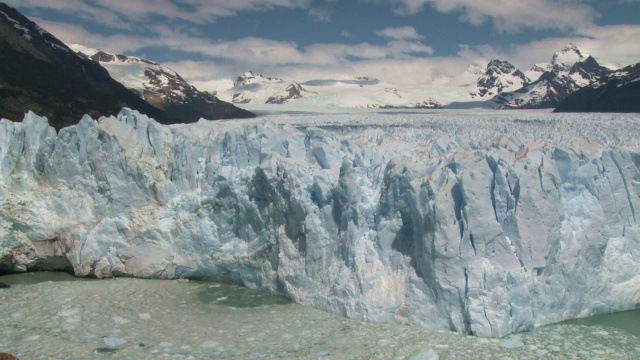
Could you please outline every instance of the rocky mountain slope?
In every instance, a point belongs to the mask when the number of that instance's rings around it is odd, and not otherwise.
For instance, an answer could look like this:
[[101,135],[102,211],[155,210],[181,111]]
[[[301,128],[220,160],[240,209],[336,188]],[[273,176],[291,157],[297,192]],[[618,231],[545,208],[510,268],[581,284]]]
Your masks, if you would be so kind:
[[590,85],[580,89],[570,95],[563,101],[558,106],[555,110],[557,112],[640,112],[640,63],[609,73],[602,77]]
[[79,55],[62,42],[14,9],[0,2],[0,95],[0,117],[18,121],[22,119],[27,111],[33,110],[47,116],[56,129],[75,123],[85,114],[96,117],[104,115],[117,114],[122,107],[131,107],[151,116],[164,124],[193,122],[203,117],[209,119],[244,117],[255,116],[230,104],[214,100],[216,98],[188,99],[180,103],[170,103],[165,106],[154,106],[112,78],[108,71],[95,62]]
[[100,50],[87,47],[73,43],[70,48],[96,62],[108,70],[112,77],[134,92],[140,97],[157,108],[162,110],[171,117],[185,119],[189,121],[196,121],[201,118],[212,120],[223,118],[240,118],[253,116],[253,114],[220,100],[210,93],[200,91],[188,83],[176,72],[155,62],[146,59],[118,54],[110,54]]
[[72,51],[63,43],[12,8],[0,2],[0,83],[0,117],[20,122],[27,111],[34,110],[48,117],[51,125],[58,129],[77,122],[82,115],[98,116],[118,113],[123,106],[132,107],[144,112],[164,123],[170,123],[176,120],[166,116],[160,111],[144,101],[109,76],[108,72],[97,64],[81,57]]
[[503,92],[513,91],[521,88],[532,81],[528,77],[509,62],[496,59],[489,61],[486,68],[481,74],[474,86],[469,89],[471,97],[475,100],[480,99],[490,99]]
[[505,92],[497,96],[492,100],[501,108],[523,109],[546,108],[554,108],[569,95],[579,89],[592,83],[602,76],[610,72],[611,70],[598,64],[596,60],[573,44],[569,44],[554,55],[549,63],[536,65],[527,73],[532,76],[541,72],[540,78],[515,91]]

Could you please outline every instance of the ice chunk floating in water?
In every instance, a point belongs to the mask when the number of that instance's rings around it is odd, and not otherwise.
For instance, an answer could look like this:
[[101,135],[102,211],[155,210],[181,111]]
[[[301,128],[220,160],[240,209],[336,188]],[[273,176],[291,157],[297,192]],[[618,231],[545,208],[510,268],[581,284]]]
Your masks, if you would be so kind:
[[627,115],[562,115],[531,112],[461,112],[382,114],[376,113],[269,116],[261,119],[163,126],[134,111],[125,110],[118,116],[95,121],[87,117],[56,134],[43,119],[30,112],[22,123],[0,121],[0,270],[71,269],[80,276],[108,277],[121,275],[152,278],[198,278],[236,283],[289,297],[295,301],[352,317],[376,321],[402,320],[436,329],[447,329],[488,337],[498,337],[566,319],[635,308],[640,301],[640,227],[640,118]]

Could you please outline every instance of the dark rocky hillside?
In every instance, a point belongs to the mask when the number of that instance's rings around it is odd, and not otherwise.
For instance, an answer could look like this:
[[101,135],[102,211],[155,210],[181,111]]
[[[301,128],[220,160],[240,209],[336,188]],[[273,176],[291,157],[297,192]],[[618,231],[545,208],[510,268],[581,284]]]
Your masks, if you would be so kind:
[[97,63],[79,55],[70,49],[62,42],[14,9],[0,2],[0,117],[20,122],[27,111],[31,110],[48,118],[51,125],[58,129],[78,122],[85,113],[93,117],[115,115],[125,106],[135,109],[152,117],[164,124],[196,122],[201,117],[212,119],[255,116],[253,114],[226,103],[220,102],[218,111],[201,111],[201,105],[196,103],[189,107],[169,112],[153,106],[110,77],[108,72]]
[[590,86],[585,87],[575,92],[565,99],[555,110],[555,112],[640,112],[640,63],[639,63],[614,72],[602,78]]

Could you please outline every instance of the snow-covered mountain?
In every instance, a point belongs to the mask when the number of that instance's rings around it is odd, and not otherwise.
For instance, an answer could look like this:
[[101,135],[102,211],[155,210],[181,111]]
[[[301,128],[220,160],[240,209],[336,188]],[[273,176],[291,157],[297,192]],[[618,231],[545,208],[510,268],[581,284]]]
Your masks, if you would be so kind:
[[640,63],[611,72],[589,85],[578,90],[569,96],[562,102],[558,106],[555,110],[557,112],[640,112]]
[[111,76],[136,93],[150,103],[159,108],[163,108],[169,104],[186,102],[191,97],[202,96],[207,100],[213,102],[218,101],[211,93],[201,92],[189,84],[176,72],[155,62],[146,59],[118,54],[111,54],[97,49],[89,48],[79,44],[68,45],[72,50],[85,55],[108,70]]
[[535,66],[527,73],[531,76],[535,76],[542,70],[540,77],[535,81],[515,91],[504,92],[494,98],[494,102],[501,108],[522,108],[526,109],[537,108],[554,108],[569,95],[579,89],[590,84],[612,70],[599,65],[595,59],[574,45],[570,43],[560,51],[554,54],[550,62],[546,64],[539,64]]
[[298,83],[294,81],[287,81],[273,77],[265,77],[260,74],[255,74],[251,70],[237,77],[232,88],[225,91],[220,92],[218,96],[222,99],[239,104],[284,104],[303,97],[311,94]]
[[489,62],[486,68],[480,75],[474,86],[469,88],[470,95],[474,99],[490,99],[503,92],[518,90],[531,81],[528,77],[509,62],[495,59]]
[[[274,77],[269,77],[249,71],[228,82],[234,85],[228,88],[216,89],[215,93],[219,99],[237,104],[289,104],[295,102],[296,106],[318,107],[331,106],[341,107],[390,108],[552,108],[574,91],[591,83],[611,70],[599,65],[595,59],[572,43],[553,55],[549,62],[537,64],[527,72],[523,72],[507,61],[495,59],[484,65],[475,62],[462,74],[456,77],[441,77],[428,84],[417,84],[410,86],[401,86],[369,77],[356,77],[309,80],[302,82]],[[112,75],[128,87],[138,92],[143,98],[161,108],[172,108],[167,104],[180,104],[191,99],[210,103],[215,101],[212,94],[198,91],[173,71],[154,62],[129,56],[108,54],[98,50],[77,46],[77,50],[98,61],[109,70]]]
[[[299,106],[324,106],[328,105],[345,107],[386,108],[510,108],[514,109],[553,108],[574,91],[592,83],[612,70],[598,64],[594,58],[573,44],[569,44],[553,55],[549,62],[537,64],[524,73],[508,62],[496,59],[492,60],[485,66],[475,63],[458,77],[440,79],[429,84],[419,84],[412,86],[400,86],[368,77],[331,80],[311,80],[300,83],[301,89],[308,91],[304,95],[287,97],[287,102],[295,101]],[[252,103],[264,103],[276,90],[276,86],[282,89],[285,84],[294,83],[275,78],[269,78],[249,73],[250,82],[238,81],[233,89],[224,91],[236,102]]]
[[295,102],[295,105],[317,107],[328,106],[374,108],[438,108],[442,105],[436,100],[424,94],[424,89],[418,86],[412,87],[401,87],[369,77],[357,77],[342,79],[333,79],[311,80],[300,83],[273,77],[267,77],[251,72],[247,72],[237,78],[232,88],[217,93],[219,97],[234,103],[255,104],[278,104]]
[[529,70],[525,71],[525,75],[531,79],[534,80],[538,79],[543,73],[548,72],[559,73],[568,72],[574,64],[587,60],[591,56],[570,42],[564,47],[553,55],[550,61],[545,63],[539,63],[535,65]]
[[409,322],[431,328],[496,337],[571,318],[637,308],[640,298],[640,198],[638,156],[640,149],[640,120],[638,116],[459,111],[394,115],[362,109],[336,114],[273,115],[268,118],[163,126],[136,111],[125,110],[116,117],[93,120],[87,117],[57,134],[43,119],[30,112],[21,123],[0,120],[0,271],[64,269],[81,276],[128,276],[171,279],[186,277],[237,283],[290,297],[297,302],[360,319]]
[[223,101],[219,101],[212,93],[200,91],[186,81],[176,72],[155,62],[146,59],[118,54],[111,54],[98,49],[94,49],[78,44],[71,44],[70,48],[96,62],[106,69],[112,77],[134,92],[140,97],[157,108],[163,110],[171,115],[187,117],[196,121],[200,118],[211,119],[209,120],[232,117],[250,117],[251,114]]

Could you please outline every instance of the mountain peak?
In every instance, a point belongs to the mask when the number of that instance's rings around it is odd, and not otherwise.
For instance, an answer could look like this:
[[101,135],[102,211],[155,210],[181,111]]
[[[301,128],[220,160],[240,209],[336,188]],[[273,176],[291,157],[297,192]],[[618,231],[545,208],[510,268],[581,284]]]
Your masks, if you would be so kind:
[[551,72],[558,74],[565,72],[569,72],[575,64],[586,60],[591,57],[588,53],[581,49],[573,43],[569,43],[560,50],[554,53],[551,59],[548,63],[539,63],[535,65],[529,70],[525,74],[533,80],[537,79],[545,72]]
[[238,76],[235,83],[236,86],[241,85],[246,85],[255,83],[272,82],[282,82],[282,80],[278,78],[272,77],[264,77],[263,75],[256,73],[252,71],[247,71]]
[[470,92],[472,97],[487,98],[493,97],[504,91],[511,91],[520,88],[529,81],[527,77],[513,65],[507,61],[497,59],[493,59],[487,64],[486,69],[481,74],[476,83],[474,88]]
[[559,51],[554,54],[551,61],[551,65],[554,70],[565,70],[571,68],[575,63],[583,61],[587,59],[590,55],[573,44],[569,43]]
[[507,67],[514,68],[514,66],[510,63],[508,61],[504,61],[499,59],[493,59],[488,63],[487,68],[496,67],[502,68],[503,67]]

